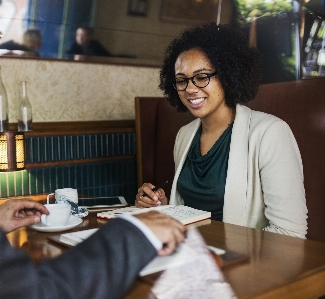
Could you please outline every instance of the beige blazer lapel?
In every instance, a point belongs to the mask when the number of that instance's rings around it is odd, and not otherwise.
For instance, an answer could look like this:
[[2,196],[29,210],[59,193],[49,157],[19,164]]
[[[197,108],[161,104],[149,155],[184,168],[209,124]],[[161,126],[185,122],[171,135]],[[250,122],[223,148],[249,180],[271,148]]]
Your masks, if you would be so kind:
[[177,191],[177,181],[186,158],[194,137],[201,123],[200,119],[196,119],[184,127],[183,126],[176,139],[174,150],[175,174],[171,191],[170,204],[184,204],[180,197]]
[[247,195],[248,154],[248,142],[250,125],[251,115],[251,110],[245,106],[237,105],[236,108],[236,114],[232,132],[228,164],[227,176],[225,190],[223,216],[223,222],[240,225],[244,225],[245,219],[245,211]]

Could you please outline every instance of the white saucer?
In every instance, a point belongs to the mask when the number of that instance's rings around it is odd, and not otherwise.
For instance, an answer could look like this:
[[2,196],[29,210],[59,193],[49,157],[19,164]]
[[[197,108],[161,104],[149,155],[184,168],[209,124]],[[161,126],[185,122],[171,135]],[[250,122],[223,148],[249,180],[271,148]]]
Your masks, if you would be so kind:
[[59,232],[71,229],[75,227],[83,222],[83,220],[78,217],[74,216],[71,215],[68,222],[65,226],[56,227],[54,226],[51,227],[43,225],[41,222],[38,222],[40,223],[29,226],[29,227],[37,231],[44,232]]

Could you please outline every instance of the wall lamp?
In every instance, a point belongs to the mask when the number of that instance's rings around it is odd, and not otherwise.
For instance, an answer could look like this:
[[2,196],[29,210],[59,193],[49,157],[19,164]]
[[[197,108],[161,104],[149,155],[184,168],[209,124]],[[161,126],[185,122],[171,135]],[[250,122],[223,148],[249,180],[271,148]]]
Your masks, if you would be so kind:
[[25,167],[24,143],[24,136],[23,132],[8,131],[6,132],[0,132],[0,172],[5,172],[23,170]]

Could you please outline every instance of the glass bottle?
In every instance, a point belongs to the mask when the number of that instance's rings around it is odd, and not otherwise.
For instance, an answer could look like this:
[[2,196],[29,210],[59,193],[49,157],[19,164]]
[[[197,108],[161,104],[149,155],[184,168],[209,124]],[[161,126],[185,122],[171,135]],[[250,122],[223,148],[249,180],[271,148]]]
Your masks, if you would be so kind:
[[2,81],[1,74],[1,65],[0,67],[0,132],[8,131],[9,127],[8,114],[8,100],[6,91]]
[[22,80],[21,85],[21,101],[19,109],[18,122],[18,131],[31,131],[32,129],[32,108],[27,96],[27,82]]

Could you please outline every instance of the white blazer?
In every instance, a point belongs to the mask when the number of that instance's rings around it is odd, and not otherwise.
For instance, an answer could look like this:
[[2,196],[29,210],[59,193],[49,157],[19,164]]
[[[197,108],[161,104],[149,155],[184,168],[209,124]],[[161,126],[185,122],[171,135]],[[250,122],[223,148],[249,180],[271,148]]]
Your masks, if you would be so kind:
[[[245,106],[236,105],[236,114],[232,131],[224,199],[223,222],[244,226],[305,238],[307,231],[307,211],[303,178],[303,171],[300,153],[296,141],[290,128],[284,121],[272,115],[252,110]],[[177,181],[195,134],[201,123],[200,119],[196,119],[180,129],[177,135],[174,147],[175,175],[172,187],[170,200],[169,204],[184,204],[183,200],[177,190]]]

